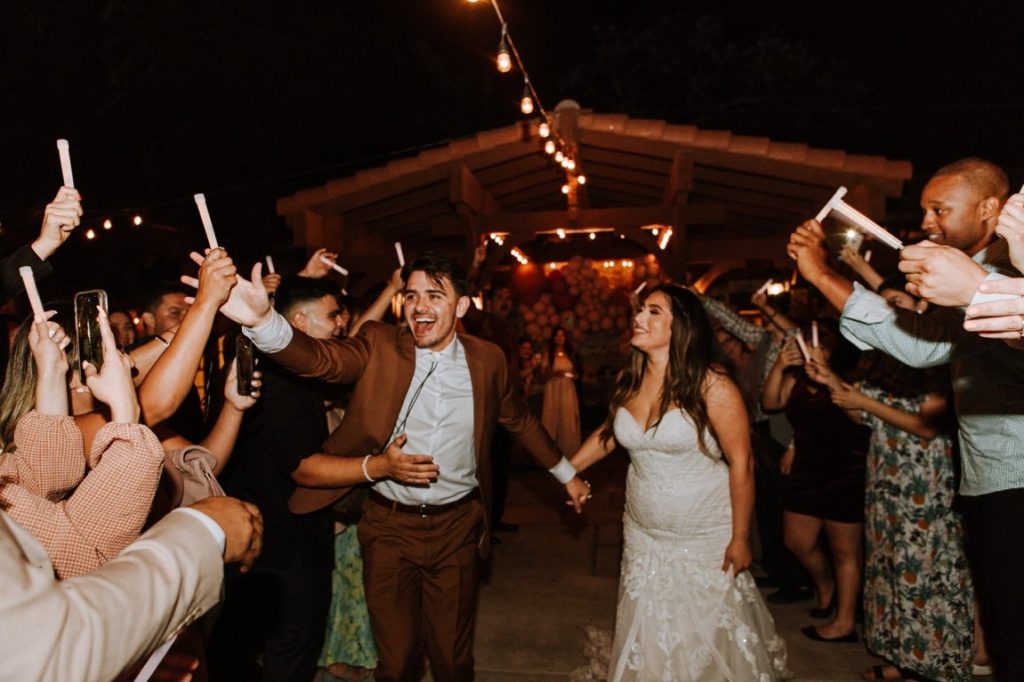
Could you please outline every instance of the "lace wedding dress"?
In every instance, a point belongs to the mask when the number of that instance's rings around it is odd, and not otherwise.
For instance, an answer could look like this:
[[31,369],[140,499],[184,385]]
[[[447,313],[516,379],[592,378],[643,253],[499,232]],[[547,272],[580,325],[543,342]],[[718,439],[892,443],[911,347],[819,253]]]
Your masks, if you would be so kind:
[[617,441],[629,451],[631,462],[627,480],[623,554],[615,632],[607,679],[614,681],[691,681],[770,682],[788,677],[785,642],[775,633],[774,624],[749,572],[721,571],[732,527],[728,469],[711,436],[706,438],[716,460],[700,452],[694,423],[679,409],[666,414],[660,424],[645,432],[628,411],[620,408],[613,423]]

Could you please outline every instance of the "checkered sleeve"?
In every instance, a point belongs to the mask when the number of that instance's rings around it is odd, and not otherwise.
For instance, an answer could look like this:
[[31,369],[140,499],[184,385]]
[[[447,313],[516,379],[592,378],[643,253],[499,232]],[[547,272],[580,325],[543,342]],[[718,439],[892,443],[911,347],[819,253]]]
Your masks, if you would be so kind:
[[99,462],[67,500],[55,503],[34,494],[22,485],[8,484],[0,487],[0,505],[6,506],[9,514],[36,536],[47,550],[58,578],[63,579],[83,574],[107,562],[138,537],[149,512],[164,460],[164,451],[158,439],[147,427],[137,424],[107,424],[95,436],[91,457]]
[[16,426],[14,437],[14,449],[0,457],[0,481],[16,483],[23,486],[33,494],[55,502],[61,500],[80,483],[85,473],[85,462],[83,438],[72,417],[44,415],[32,410],[20,418]]

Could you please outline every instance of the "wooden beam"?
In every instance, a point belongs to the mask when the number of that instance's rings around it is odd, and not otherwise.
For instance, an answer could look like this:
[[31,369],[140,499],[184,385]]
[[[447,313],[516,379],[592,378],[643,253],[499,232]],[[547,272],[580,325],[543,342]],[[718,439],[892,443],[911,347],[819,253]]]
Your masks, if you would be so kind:
[[[435,182],[403,193],[396,192],[383,200],[343,212],[347,220],[356,223],[366,223],[418,209],[424,205],[443,200],[447,202],[449,193],[449,182]],[[325,209],[325,212],[336,213],[341,211],[330,211]]]
[[771,259],[778,265],[793,264],[784,251],[788,240],[775,238],[771,239],[712,239],[708,240],[691,238],[688,242],[689,262],[713,262],[740,259],[748,260],[761,259]]
[[662,188],[665,184],[666,175],[662,174],[646,172],[594,161],[586,163],[584,171],[589,181],[600,178],[610,179],[637,185]]
[[680,207],[662,206],[649,206],[621,208],[581,209],[576,220],[571,220],[567,211],[512,212],[481,216],[481,229],[487,232],[528,233],[563,228],[609,227],[622,229],[654,224],[672,224],[677,219],[689,224],[721,223],[725,218],[725,207],[720,204],[698,204]]
[[675,154],[662,199],[662,205],[672,205],[678,203],[685,203],[686,195],[692,190],[694,179],[694,165],[692,155],[680,150]]
[[458,164],[452,171],[449,183],[449,198],[452,204],[458,208],[464,207],[472,213],[477,214],[494,213],[500,210],[500,205],[488,191],[472,171],[464,164]]
[[594,147],[585,144],[581,146],[581,156],[585,168],[592,163],[600,163],[664,176],[670,173],[672,162],[664,159],[638,155],[627,152]]

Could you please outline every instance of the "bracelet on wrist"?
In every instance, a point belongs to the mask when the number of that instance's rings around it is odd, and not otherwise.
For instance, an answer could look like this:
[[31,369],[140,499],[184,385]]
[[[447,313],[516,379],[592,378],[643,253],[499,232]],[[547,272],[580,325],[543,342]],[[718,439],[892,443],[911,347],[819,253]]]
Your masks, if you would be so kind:
[[368,471],[367,464],[369,460],[373,455],[371,454],[364,457],[361,463],[361,467],[363,475],[367,482],[373,483],[377,482],[369,475]]

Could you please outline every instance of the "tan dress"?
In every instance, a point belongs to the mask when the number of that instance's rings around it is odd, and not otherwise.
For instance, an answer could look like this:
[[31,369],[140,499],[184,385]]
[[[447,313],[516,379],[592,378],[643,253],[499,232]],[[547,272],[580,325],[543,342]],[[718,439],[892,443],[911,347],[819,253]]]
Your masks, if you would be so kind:
[[571,456],[579,447],[581,442],[579,408],[579,404],[573,377],[564,376],[576,372],[571,359],[565,353],[557,353],[550,368],[554,375],[545,384],[542,413],[542,424],[564,455]]

